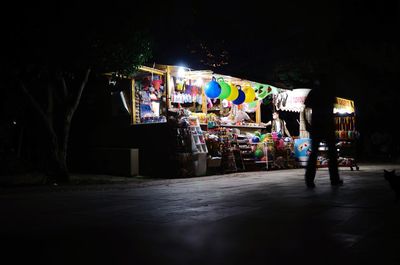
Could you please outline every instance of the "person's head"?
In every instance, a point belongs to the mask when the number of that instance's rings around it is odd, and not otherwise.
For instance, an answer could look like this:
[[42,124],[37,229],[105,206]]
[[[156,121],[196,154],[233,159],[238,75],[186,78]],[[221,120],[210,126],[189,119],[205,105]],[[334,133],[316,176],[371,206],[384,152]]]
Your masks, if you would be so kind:
[[279,118],[279,113],[275,111],[276,112],[273,112],[272,116],[274,120],[275,120]]

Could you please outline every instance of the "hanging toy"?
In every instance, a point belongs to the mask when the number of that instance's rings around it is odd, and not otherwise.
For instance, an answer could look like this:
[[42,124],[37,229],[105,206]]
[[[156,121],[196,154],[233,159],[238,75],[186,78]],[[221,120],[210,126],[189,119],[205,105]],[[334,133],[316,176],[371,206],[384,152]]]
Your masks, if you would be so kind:
[[207,97],[212,98],[217,98],[221,93],[221,87],[216,80],[214,76],[211,81],[206,84],[205,89],[205,93]]
[[226,99],[230,101],[232,101],[238,98],[239,92],[237,86],[233,84],[230,84],[230,88],[231,88],[230,94]]
[[256,97],[254,89],[250,86],[246,86],[243,89],[244,94],[245,92],[245,101],[243,101],[247,103],[254,102],[256,98]]
[[221,88],[221,92],[219,96],[217,97],[220,99],[224,99],[228,98],[228,97],[231,93],[231,86],[227,83],[225,82],[223,78],[219,77],[221,78],[218,78],[218,82]]
[[238,97],[234,100],[232,102],[233,104],[238,105],[242,104],[244,102],[245,98],[245,94],[239,87],[239,93]]

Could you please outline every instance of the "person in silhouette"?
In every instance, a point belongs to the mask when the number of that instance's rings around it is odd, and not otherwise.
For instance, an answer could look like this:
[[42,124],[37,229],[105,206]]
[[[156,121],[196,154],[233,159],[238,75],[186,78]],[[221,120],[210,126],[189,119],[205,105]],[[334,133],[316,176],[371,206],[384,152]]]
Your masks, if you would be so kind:
[[275,132],[282,135],[283,138],[286,134],[287,137],[291,137],[290,133],[286,126],[286,122],[282,119],[279,117],[279,113],[276,111],[274,111],[272,115],[273,119],[273,120],[266,123],[265,126],[271,126],[271,133],[274,132]]
[[330,78],[325,74],[321,74],[314,82],[313,88],[309,93],[305,101],[305,108],[311,108],[311,122],[306,120],[306,128],[309,133],[312,142],[311,151],[306,169],[305,180],[307,187],[312,188],[316,187],[314,181],[316,173],[316,162],[318,154],[318,148],[321,141],[325,141],[328,147],[329,171],[331,185],[336,186],[343,185],[343,181],[339,177],[337,157],[335,129],[333,111],[333,107],[335,100],[335,87],[334,80]]

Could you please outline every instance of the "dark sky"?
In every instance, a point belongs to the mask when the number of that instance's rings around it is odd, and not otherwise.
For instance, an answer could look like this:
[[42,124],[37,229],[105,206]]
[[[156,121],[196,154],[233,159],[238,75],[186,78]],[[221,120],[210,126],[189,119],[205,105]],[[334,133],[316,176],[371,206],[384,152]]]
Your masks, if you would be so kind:
[[[383,106],[397,106],[398,91],[397,78],[400,67],[399,35],[400,17],[400,1],[363,1],[359,0],[319,1],[245,1],[163,1],[159,3],[151,1],[133,1],[126,3],[114,1],[103,4],[99,2],[92,3],[72,1],[46,3],[36,2],[29,5],[16,3],[2,10],[1,25],[10,35],[5,34],[5,42],[12,37],[25,25],[47,24],[50,46],[52,32],[88,27],[106,27],[112,25],[117,28],[127,22],[135,28],[148,30],[154,42],[154,51],[153,62],[168,64],[182,64],[195,69],[211,69],[199,61],[206,55],[198,51],[203,47],[217,57],[226,52],[224,59],[228,64],[212,69],[218,72],[262,82],[269,82],[277,65],[286,63],[317,60],[329,63],[334,66],[332,71],[338,78],[338,82],[342,90],[341,95],[358,99],[365,109],[381,110]],[[36,37],[32,36],[18,43],[23,47]],[[376,93],[381,90],[385,92],[377,97]],[[130,34],[128,29],[125,34]]]

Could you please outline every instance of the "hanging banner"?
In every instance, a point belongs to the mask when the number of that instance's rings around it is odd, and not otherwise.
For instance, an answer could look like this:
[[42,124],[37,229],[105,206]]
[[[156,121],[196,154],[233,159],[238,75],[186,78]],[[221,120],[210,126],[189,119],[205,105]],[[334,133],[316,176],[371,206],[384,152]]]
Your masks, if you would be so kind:
[[307,96],[311,89],[303,88],[298,88],[300,89],[289,90],[281,92],[274,97],[274,103],[276,110],[299,112],[303,111],[305,107],[304,103]]

